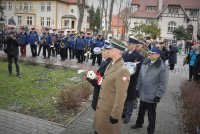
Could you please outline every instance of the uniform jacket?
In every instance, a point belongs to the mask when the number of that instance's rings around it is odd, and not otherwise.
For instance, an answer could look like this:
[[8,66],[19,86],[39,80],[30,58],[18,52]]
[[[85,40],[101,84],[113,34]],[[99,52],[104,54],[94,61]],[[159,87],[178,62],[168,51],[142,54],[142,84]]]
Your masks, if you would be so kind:
[[191,50],[189,54],[190,59],[189,64],[190,66],[194,66],[196,59],[196,58],[199,53],[198,51],[192,50]]
[[139,62],[141,63],[137,64],[137,68],[135,74],[134,74],[131,76],[129,85],[127,95],[126,101],[131,101],[135,99],[136,97],[136,85],[139,74],[140,69],[143,61],[143,56],[139,54],[135,49],[131,54],[127,51],[123,54],[123,58],[124,62]]
[[[92,103],[92,107],[95,111],[96,110],[96,106],[98,101],[100,89],[100,85],[96,85],[98,84],[94,85],[93,98]],[[112,60],[111,58],[107,58],[104,62],[103,60],[100,66],[97,71],[97,73],[98,71],[103,78],[105,71],[107,67],[110,63]]]
[[35,42],[39,43],[39,37],[37,32],[30,32],[28,37],[28,41],[30,44],[31,45],[35,45]]
[[58,36],[59,35],[55,34],[50,35],[52,36],[52,44],[53,42],[55,46],[56,45],[58,41]]
[[[127,69],[122,67],[124,63],[122,59],[123,58],[119,58],[113,65],[109,64],[104,75],[104,78],[101,86],[100,95],[97,106],[95,114],[93,127],[98,133],[99,134],[120,134],[120,128],[121,118],[127,93],[127,89],[129,84],[130,75]],[[117,124],[111,124],[109,120],[110,116],[111,116],[119,120]]]
[[74,49],[75,46],[74,41],[74,36],[72,35],[70,35],[68,40],[69,42],[69,47]]
[[94,47],[100,47],[100,48],[104,46],[104,41],[102,40],[97,39],[96,42],[96,46]]
[[78,50],[84,50],[85,49],[85,45],[84,38],[82,38],[78,37],[76,40],[75,48]]
[[166,68],[165,67],[163,62],[161,58],[157,59],[153,64],[151,64],[151,60],[149,58],[145,60],[144,60],[143,64],[142,64],[138,79],[136,89],[137,91],[138,89],[139,93],[140,100],[149,103],[154,103],[154,101],[153,101],[155,97],[159,97],[161,98],[164,94],[167,87],[168,79],[168,69]]
[[20,45],[27,45],[28,43],[28,38],[29,40],[28,35],[26,32],[24,33],[21,32],[19,35],[19,41]]
[[51,33],[47,33],[45,36],[45,41],[44,45],[48,46],[52,45],[52,38],[50,34]]
[[85,39],[85,43],[87,51],[89,49],[90,49],[92,41],[90,37],[86,37]]
[[20,44],[17,39],[13,39],[9,37],[5,40],[4,44],[5,43],[6,44],[7,52],[7,54],[16,55],[20,54],[19,53],[19,46]]
[[177,48],[176,44],[172,44],[171,46],[170,44],[169,50],[170,48],[169,52],[170,56],[169,59],[169,63],[172,64],[176,64],[177,62],[177,58],[178,46]]

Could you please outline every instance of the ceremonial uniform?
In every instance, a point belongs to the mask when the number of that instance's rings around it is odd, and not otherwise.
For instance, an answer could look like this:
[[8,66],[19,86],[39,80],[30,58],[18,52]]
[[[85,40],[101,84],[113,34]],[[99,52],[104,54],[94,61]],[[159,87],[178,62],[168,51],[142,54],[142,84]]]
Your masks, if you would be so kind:
[[39,41],[39,37],[37,32],[35,31],[31,31],[29,34],[29,41],[31,49],[32,55],[32,57],[36,57],[37,55],[37,45]]
[[[124,63],[122,58],[119,58],[115,63],[111,63],[106,70],[103,81],[101,87],[100,95],[96,109],[95,115],[94,118],[94,122],[93,126],[95,131],[99,134],[120,134],[120,126],[121,122],[120,122],[123,109],[127,93],[127,89],[129,84],[130,75],[127,69],[122,67]],[[120,120],[112,124],[109,119],[110,119],[110,117]]]
[[47,49],[48,57],[49,59],[50,57],[50,47],[52,44],[52,38],[49,32],[45,35],[45,40],[43,48],[43,55],[45,59],[46,57],[46,51]]
[[21,32],[18,37],[19,38],[20,46],[20,51],[22,56],[26,56],[26,46],[28,43],[28,38],[29,40],[28,35],[26,32]]
[[77,52],[78,63],[82,63],[84,60],[84,52],[85,46],[84,37],[79,37],[76,39],[75,48]]
[[75,47],[74,36],[72,33],[69,37],[68,41],[69,43],[69,53],[70,59],[74,59],[75,55]]
[[[94,53],[93,58],[92,64],[94,67],[96,60],[97,57],[97,61],[98,65],[100,65],[102,60],[102,55],[100,54],[95,54]],[[104,40],[102,39],[97,39],[95,45],[95,47],[99,47],[100,48],[104,46]]]

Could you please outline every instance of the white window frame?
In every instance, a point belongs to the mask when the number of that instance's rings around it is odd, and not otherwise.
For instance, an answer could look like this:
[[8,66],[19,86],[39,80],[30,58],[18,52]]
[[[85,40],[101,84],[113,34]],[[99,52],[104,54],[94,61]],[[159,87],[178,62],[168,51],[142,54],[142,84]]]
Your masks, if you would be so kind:
[[168,6],[168,13],[171,14],[178,14],[180,9],[180,6],[175,6],[172,5]]
[[45,22],[45,17],[42,17],[40,18],[41,22],[41,26],[44,26]]
[[175,29],[177,24],[175,21],[170,21],[168,24],[168,33],[172,33]]
[[156,6],[147,6],[146,8],[147,12],[155,12],[156,10]]
[[41,12],[45,12],[45,2],[41,2],[41,6],[40,10]]
[[4,10],[7,10],[7,2],[2,2],[2,6]]
[[47,12],[51,12],[51,2],[47,2],[46,6],[47,5],[46,7],[47,11]]
[[18,16],[18,25],[22,25],[22,16]]
[[8,2],[8,10],[11,11],[12,9],[12,2]]
[[151,25],[151,24],[153,21],[153,19],[146,19],[146,25]]
[[64,26],[65,28],[69,28],[70,26],[70,21],[68,20],[64,20]]
[[24,11],[28,11],[29,7],[29,2],[24,2],[23,5],[23,9]]
[[7,16],[4,16],[4,21],[6,25],[8,23]]
[[189,12],[189,16],[192,17],[198,17],[199,13],[199,10],[190,10]]
[[19,2],[19,8],[18,6],[19,10],[21,10],[23,9],[23,3],[21,2]]
[[31,16],[27,16],[27,25],[29,26],[33,25],[33,17]]
[[32,2],[29,2],[28,4],[28,8],[29,10],[33,10],[33,6]]
[[46,20],[46,26],[49,27],[51,26],[51,17],[47,17]]

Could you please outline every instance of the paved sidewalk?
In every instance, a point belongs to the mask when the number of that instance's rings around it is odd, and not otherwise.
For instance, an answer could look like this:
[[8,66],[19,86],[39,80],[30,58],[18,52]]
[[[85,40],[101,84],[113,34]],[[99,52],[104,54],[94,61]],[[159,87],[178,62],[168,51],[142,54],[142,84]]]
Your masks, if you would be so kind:
[[[94,111],[89,107],[88,109],[69,125],[65,127],[59,124],[39,119],[25,115],[20,114],[3,110],[0,110],[0,134],[24,134],[22,133],[31,134],[93,134],[92,124],[93,122]],[[164,97],[158,105],[157,110],[156,134],[181,134],[181,132],[178,111],[177,107],[176,92],[179,92],[179,87],[182,81],[187,79],[188,75],[188,66],[183,67],[182,64],[183,56],[179,56],[178,60],[178,64],[176,65],[176,69],[170,73],[170,79],[168,88],[166,93]],[[130,129],[130,126],[134,124],[137,117],[137,110],[134,110],[133,116],[131,119],[130,123],[126,124],[122,124],[122,134],[146,134],[147,123],[148,121],[146,115],[145,120],[144,127],[140,129],[136,130]],[[90,62],[84,64],[78,65],[72,61],[67,60],[65,63],[71,62],[72,66],[81,68],[90,66]],[[59,62],[57,57],[56,64],[58,65],[62,65],[60,61]],[[0,51],[0,57],[4,55],[3,52]],[[37,58],[43,62],[41,56]]]
[[9,112],[4,110],[0,110],[0,134],[58,134],[62,133],[65,129],[63,125],[62,125],[44,120],[21,114],[13,112]]

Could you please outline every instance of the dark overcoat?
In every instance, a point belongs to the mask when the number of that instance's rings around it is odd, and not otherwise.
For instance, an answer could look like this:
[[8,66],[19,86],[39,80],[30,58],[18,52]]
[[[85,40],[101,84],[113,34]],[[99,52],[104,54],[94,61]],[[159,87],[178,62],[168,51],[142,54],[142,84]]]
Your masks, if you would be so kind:
[[130,54],[127,50],[123,55],[123,58],[124,62],[139,62],[141,63],[137,64],[137,68],[135,74],[132,75],[130,79],[130,82],[128,88],[126,101],[131,101],[135,99],[136,97],[136,87],[137,81],[139,74],[140,69],[144,58],[143,57],[142,55],[135,50]]

